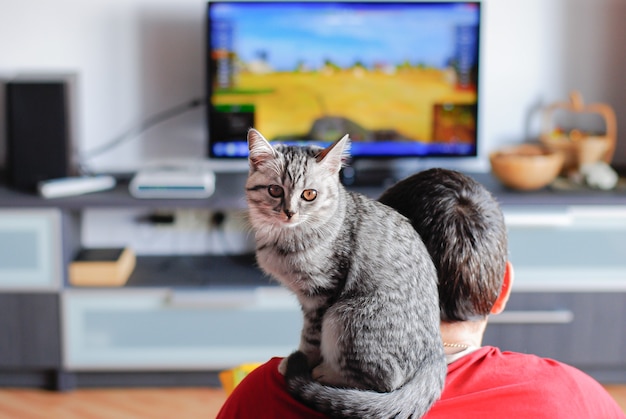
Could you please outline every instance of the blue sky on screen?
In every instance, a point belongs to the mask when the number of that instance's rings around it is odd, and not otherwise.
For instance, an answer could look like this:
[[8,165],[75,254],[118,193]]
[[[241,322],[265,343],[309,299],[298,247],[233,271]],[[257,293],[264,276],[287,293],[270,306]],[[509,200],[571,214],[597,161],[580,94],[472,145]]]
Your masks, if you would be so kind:
[[476,7],[463,5],[414,3],[333,3],[315,2],[233,3],[214,3],[212,7],[212,18],[229,20],[233,28],[234,50],[245,61],[260,59],[260,52],[275,70],[292,71],[300,61],[313,68],[318,68],[327,59],[343,67],[352,65],[358,61],[369,67],[376,63],[394,65],[407,61],[413,64],[422,64],[442,68],[454,54],[455,36],[455,27],[459,25],[476,25],[478,21],[478,11]]

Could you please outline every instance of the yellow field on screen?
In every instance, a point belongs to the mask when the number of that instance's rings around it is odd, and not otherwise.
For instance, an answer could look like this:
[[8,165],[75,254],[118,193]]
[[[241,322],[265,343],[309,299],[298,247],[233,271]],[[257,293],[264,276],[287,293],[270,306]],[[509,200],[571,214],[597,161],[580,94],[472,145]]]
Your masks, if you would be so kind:
[[309,131],[314,120],[324,116],[341,116],[349,119],[368,129],[394,129],[408,138],[426,142],[432,137],[433,103],[471,104],[476,102],[476,91],[460,90],[455,87],[453,72],[433,69],[411,69],[390,74],[380,71],[368,71],[356,69],[332,72],[305,72],[256,74],[242,73],[235,77],[236,88],[231,91],[221,91],[214,97],[214,103],[219,105],[232,104],[251,104],[255,106],[255,126],[269,139],[284,135],[305,134]]

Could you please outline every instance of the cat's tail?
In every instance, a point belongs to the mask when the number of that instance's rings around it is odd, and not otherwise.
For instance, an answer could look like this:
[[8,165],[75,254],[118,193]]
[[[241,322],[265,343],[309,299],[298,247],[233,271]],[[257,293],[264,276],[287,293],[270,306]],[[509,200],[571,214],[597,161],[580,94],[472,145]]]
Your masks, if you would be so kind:
[[424,367],[419,369],[414,377],[403,386],[391,392],[383,392],[327,386],[312,379],[306,356],[302,352],[298,351],[290,355],[288,359],[285,377],[288,389],[293,397],[316,410],[335,418],[374,418],[378,419],[391,418],[403,419],[408,418],[418,419],[424,416],[440,396],[445,378],[445,370],[440,374],[433,374],[434,365]]

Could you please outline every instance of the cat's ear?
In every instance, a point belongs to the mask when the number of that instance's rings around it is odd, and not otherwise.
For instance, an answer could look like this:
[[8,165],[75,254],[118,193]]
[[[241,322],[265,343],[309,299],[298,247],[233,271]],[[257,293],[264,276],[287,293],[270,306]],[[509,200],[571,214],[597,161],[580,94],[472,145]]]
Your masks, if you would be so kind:
[[248,132],[247,137],[249,152],[249,159],[251,167],[256,169],[265,162],[275,158],[276,152],[269,142],[265,139],[261,133],[256,130],[251,128]]
[[350,141],[349,136],[347,133],[346,135],[320,152],[316,157],[316,161],[326,166],[329,171],[334,174],[338,173],[342,167],[345,159],[347,159],[349,155]]

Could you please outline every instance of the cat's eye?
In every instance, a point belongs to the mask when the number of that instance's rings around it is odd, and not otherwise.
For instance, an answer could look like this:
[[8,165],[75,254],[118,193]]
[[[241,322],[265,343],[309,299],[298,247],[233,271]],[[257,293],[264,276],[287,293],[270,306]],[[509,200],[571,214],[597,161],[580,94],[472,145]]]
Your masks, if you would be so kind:
[[284,193],[282,187],[278,185],[273,184],[268,186],[268,191],[269,195],[275,198],[277,198],[282,197]]
[[301,197],[306,201],[313,201],[317,196],[317,191],[314,189],[307,189],[303,191]]

